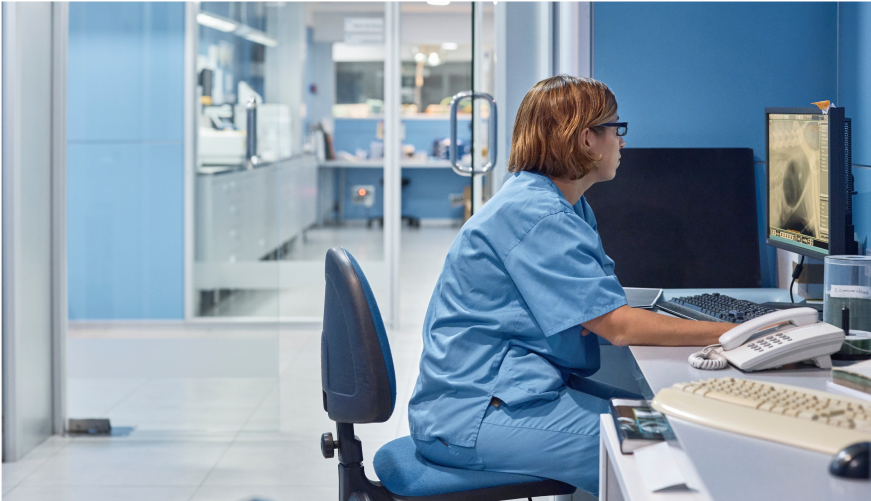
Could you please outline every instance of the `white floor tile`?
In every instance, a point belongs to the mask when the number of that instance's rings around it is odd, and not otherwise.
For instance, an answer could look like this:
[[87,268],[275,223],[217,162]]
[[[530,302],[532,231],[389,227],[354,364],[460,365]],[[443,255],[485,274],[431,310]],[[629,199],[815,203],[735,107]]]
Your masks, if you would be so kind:
[[7,463],[2,463],[2,491],[4,496],[16,487],[29,476],[47,463],[52,457],[69,444],[70,439],[60,436],[51,436],[29,453],[19,460],[15,462]]
[[337,461],[323,458],[319,447],[319,435],[310,440],[302,441],[267,443],[263,442],[242,442],[238,441],[231,445],[205,481],[203,486],[299,486],[320,487],[329,486],[337,482]]
[[197,491],[190,501],[313,501],[325,501],[338,499],[338,483],[334,481],[331,485],[314,487],[310,486],[279,487],[273,486],[256,486],[218,487],[204,486]]
[[201,378],[197,379],[154,379],[147,382],[107,414],[114,426],[134,426],[139,430],[170,430],[200,432],[238,432],[258,409],[268,394],[279,384],[276,378],[231,379],[221,378]]
[[280,426],[280,385],[276,384],[264,398],[258,407],[245,423],[242,429],[244,431],[257,431],[266,432],[279,430]]
[[21,483],[20,487],[71,486],[199,486],[227,449],[229,443],[211,442],[160,442],[130,441],[120,438],[89,440],[84,438],[72,441]]
[[16,489],[8,495],[3,496],[4,501],[143,501],[188,501],[197,489],[193,487],[98,487],[80,486],[74,487],[32,486],[22,487]]

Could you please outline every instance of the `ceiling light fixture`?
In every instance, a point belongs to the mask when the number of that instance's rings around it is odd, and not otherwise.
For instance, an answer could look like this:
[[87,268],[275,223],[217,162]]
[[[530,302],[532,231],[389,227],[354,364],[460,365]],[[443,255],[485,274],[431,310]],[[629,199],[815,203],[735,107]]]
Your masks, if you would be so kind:
[[255,43],[270,47],[278,47],[278,41],[265,33],[230,19],[225,18],[221,16],[204,12],[197,13],[197,20],[198,24],[218,30],[227,33],[231,33]]
[[243,30],[236,30],[236,34],[252,42],[271,47],[278,47],[278,41],[258,30],[249,29]]
[[414,58],[416,62],[424,62],[426,59],[426,55],[420,52],[416,53],[418,54],[415,54]]
[[204,12],[197,13],[197,22],[202,25],[224,32],[230,33],[235,31],[238,26],[235,22],[224,19]]
[[445,6],[450,4],[450,1],[446,0],[427,0],[427,4],[435,6]]
[[440,47],[444,50],[450,50],[448,51],[456,50],[459,48],[458,44],[453,42],[443,42]]
[[438,66],[441,62],[439,55],[435,52],[431,52],[428,58],[428,63],[432,66]]

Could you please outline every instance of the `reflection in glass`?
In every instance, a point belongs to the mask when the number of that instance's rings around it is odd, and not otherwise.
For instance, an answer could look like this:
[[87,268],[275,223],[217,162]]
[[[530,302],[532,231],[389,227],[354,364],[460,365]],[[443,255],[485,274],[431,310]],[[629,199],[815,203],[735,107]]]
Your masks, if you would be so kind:
[[[340,244],[354,253],[368,274],[384,267],[383,231],[374,223],[380,215],[380,206],[365,217],[369,227],[340,221],[346,176],[324,163],[336,158],[339,133],[332,111],[345,96],[367,116],[380,113],[383,100],[383,4],[251,3],[204,2],[200,5],[197,67],[198,83],[198,158],[196,181],[194,285],[198,316],[318,320],[322,314],[324,291],[323,258],[329,248]],[[355,59],[365,79],[351,71],[347,86],[336,66],[336,53]],[[359,137],[367,152],[377,139],[377,119],[368,135]],[[381,195],[382,185],[370,181],[368,210]],[[376,272],[372,273],[376,295],[384,293]],[[366,170],[379,173],[383,168],[379,163]]]

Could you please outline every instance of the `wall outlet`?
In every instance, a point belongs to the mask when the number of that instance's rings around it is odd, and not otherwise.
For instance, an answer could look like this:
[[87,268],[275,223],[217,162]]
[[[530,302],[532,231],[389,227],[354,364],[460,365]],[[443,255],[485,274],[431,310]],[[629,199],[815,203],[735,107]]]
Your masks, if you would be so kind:
[[375,200],[375,185],[356,185],[351,187],[351,200],[354,205],[361,205],[367,208],[373,207]]

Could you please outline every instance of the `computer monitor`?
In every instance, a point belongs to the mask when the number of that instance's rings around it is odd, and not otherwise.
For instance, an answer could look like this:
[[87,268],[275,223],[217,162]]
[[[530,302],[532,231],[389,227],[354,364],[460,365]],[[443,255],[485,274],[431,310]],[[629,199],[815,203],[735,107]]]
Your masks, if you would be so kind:
[[831,107],[825,114],[818,108],[766,108],[767,207],[766,216],[767,225],[766,244],[820,260],[829,255],[849,255],[858,253],[852,221],[851,120],[845,117],[844,108]]

